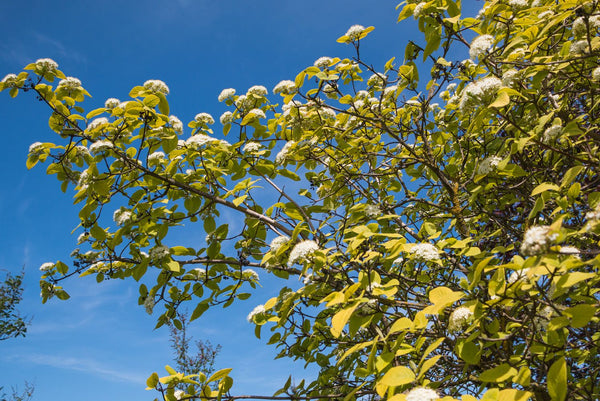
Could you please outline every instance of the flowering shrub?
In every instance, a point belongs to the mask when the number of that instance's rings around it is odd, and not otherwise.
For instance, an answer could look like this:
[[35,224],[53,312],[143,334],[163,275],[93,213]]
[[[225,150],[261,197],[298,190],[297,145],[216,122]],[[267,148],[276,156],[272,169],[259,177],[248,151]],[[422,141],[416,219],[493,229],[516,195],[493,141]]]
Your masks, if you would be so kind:
[[[402,54],[379,66],[361,57],[374,28],[354,24],[338,40],[341,54],[321,58],[273,88],[273,97],[259,84],[238,95],[232,88],[220,92],[222,132],[208,128],[216,122],[208,113],[197,113],[186,136],[181,121],[170,113],[165,82],[152,80],[133,88],[127,101],[110,98],[99,108],[82,113],[87,93],[78,79],[65,76],[52,61],[41,59],[18,74],[8,74],[0,84],[12,97],[25,90],[44,99],[51,108],[50,128],[57,133],[56,142],[34,142],[27,157],[28,168],[44,161],[66,189],[72,185],[82,227],[72,268],[60,261],[42,268],[42,298],[69,297],[60,282],[79,275],[141,280],[139,304],[157,316],[159,326],[176,321],[181,305],[193,303],[192,321],[209,308],[246,299],[266,274],[285,280],[272,299],[264,300],[247,316],[258,337],[268,329],[280,355],[320,366],[319,374],[311,383],[285,384],[277,395],[293,399],[388,400],[588,400],[600,398],[599,370],[600,210],[599,172],[600,12],[597,2],[534,0],[486,1],[477,17],[464,17],[454,0],[409,1],[399,6],[399,20],[414,24],[425,38],[413,37]],[[172,398],[175,384],[191,384],[181,398],[223,399],[229,397],[232,380],[227,369],[214,375],[215,384],[201,375],[151,375],[147,384]],[[197,228],[203,236],[170,235],[182,226]]]

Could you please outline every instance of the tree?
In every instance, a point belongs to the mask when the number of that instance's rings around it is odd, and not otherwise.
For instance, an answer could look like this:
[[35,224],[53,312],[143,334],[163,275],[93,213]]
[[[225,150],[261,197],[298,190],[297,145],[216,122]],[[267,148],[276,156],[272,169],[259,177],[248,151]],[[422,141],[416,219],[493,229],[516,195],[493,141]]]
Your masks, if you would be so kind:
[[7,273],[3,282],[0,286],[0,341],[20,336],[25,336],[27,329],[27,323],[17,309],[17,306],[22,299],[23,288],[22,286],[23,274],[14,275]]
[[[320,366],[320,374],[313,382],[292,387],[289,380],[276,395],[293,399],[352,399],[430,400],[438,397],[492,400],[592,400],[600,397],[599,323],[600,207],[598,156],[600,14],[597,1],[505,0],[486,1],[477,17],[462,17],[458,0],[407,1],[400,5],[399,21],[413,16],[425,38],[408,41],[402,63],[397,56],[376,69],[359,55],[373,27],[352,26],[338,41],[354,51],[348,58],[321,58],[290,81],[279,83],[269,98],[266,87],[252,86],[244,95],[227,88],[218,98],[230,108],[220,119],[229,143],[212,135],[213,117],[201,112],[188,125],[193,135],[186,137],[182,122],[170,113],[165,82],[151,80],[131,89],[129,102],[113,99],[86,114],[82,105],[88,93],[78,79],[64,76],[55,62],[44,58],[27,66],[26,71],[3,78],[1,89],[33,92],[51,108],[50,126],[60,141],[32,144],[27,163],[29,167],[44,161],[65,189],[73,185],[83,232],[78,242],[90,250],[76,252],[72,268],[61,262],[46,267],[42,283],[43,299],[68,297],[61,281],[73,275],[95,275],[98,281],[131,278],[140,282],[140,305],[164,307],[157,324],[177,323],[177,309],[185,302],[193,303],[192,321],[209,308],[247,298],[259,279],[256,268],[282,278],[280,295],[256,307],[249,317],[259,336],[268,329],[280,355]],[[151,375],[147,386],[165,391],[165,398],[172,401],[176,384],[194,384],[182,398],[237,398],[229,393],[233,382],[226,368],[208,377],[184,374],[169,368],[167,376]],[[205,244],[171,242],[168,234],[185,223],[207,232]],[[234,233],[219,218],[226,209],[244,221]]]
[[[187,376],[197,374],[201,372],[205,375],[210,376],[215,370],[215,360],[221,348],[221,345],[213,346],[209,340],[199,340],[195,341],[196,352],[192,353],[191,343],[192,337],[188,335],[188,317],[187,313],[178,313],[177,318],[169,327],[170,331],[170,341],[174,356],[175,368],[180,372]],[[184,392],[187,386],[179,386],[179,391]]]

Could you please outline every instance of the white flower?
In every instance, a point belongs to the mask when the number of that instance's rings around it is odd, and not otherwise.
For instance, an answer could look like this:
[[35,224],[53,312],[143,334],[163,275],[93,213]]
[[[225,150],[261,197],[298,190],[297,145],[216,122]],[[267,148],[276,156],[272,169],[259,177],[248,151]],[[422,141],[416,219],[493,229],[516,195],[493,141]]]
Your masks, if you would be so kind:
[[328,57],[324,56],[319,58],[314,62],[314,66],[315,66],[322,69],[325,68],[327,68],[332,60],[330,57]]
[[184,127],[182,122],[176,116],[172,115],[170,116],[169,117],[169,123],[173,129],[176,133],[182,133]]
[[367,287],[366,290],[367,292],[372,293],[374,289],[382,287],[380,283],[375,282],[371,282]]
[[310,255],[319,249],[318,245],[315,241],[309,240],[305,240],[296,244],[290,253],[288,261],[288,267],[291,267],[294,263],[303,261]]
[[120,208],[113,213],[113,219],[118,225],[122,225],[126,224],[132,219],[133,215],[131,211],[121,208]]
[[85,242],[86,242],[89,237],[89,233],[85,232],[81,234],[80,234],[77,239],[77,244],[80,245]]
[[249,111],[248,114],[250,114],[254,115],[255,118],[266,118],[266,116],[263,110],[256,108]]
[[336,114],[334,110],[328,107],[324,107],[318,111],[322,119],[334,119],[336,118]]
[[147,296],[144,301],[144,305],[145,309],[148,314],[152,314],[155,303],[154,298],[151,296]]
[[478,168],[477,173],[481,175],[486,175],[496,170],[499,164],[502,160],[502,158],[497,156],[490,156],[486,158],[479,164]]
[[95,154],[99,153],[103,151],[108,150],[114,147],[113,143],[108,140],[102,140],[100,141],[94,142],[94,143],[90,145],[89,149],[90,153]]
[[165,154],[161,151],[156,151],[158,152],[154,152],[148,156],[148,162],[160,161],[164,159],[165,159]]
[[588,41],[586,40],[580,40],[571,44],[571,46],[569,50],[570,54],[576,55],[585,53],[588,49]]
[[250,280],[257,281],[259,280],[259,276],[257,272],[252,269],[244,269],[242,272],[242,277],[245,279]]
[[459,307],[452,312],[449,318],[448,331],[453,332],[461,331],[469,322],[473,316],[473,312],[469,309],[465,307]]
[[528,0],[509,0],[508,3],[510,6],[516,9],[520,9],[524,8],[529,7],[529,3]]
[[289,241],[290,238],[287,236],[278,236],[271,241],[270,246],[270,251],[273,252],[277,252],[278,249]]
[[89,130],[93,130],[105,124],[108,124],[109,122],[107,118],[105,117],[100,117],[95,119],[88,124],[88,128]]
[[273,89],[273,93],[276,94],[281,94],[286,95],[290,94],[295,93],[297,89],[294,82],[290,80],[281,80]]
[[380,215],[381,215],[381,211],[378,205],[367,204],[364,210],[367,217],[372,218],[376,217]]
[[495,95],[502,85],[502,81],[498,77],[489,76],[468,84],[464,89],[462,95],[460,106],[461,110],[468,110],[482,101]]
[[41,58],[43,59],[38,59],[35,63],[36,67],[37,67],[45,71],[54,71],[58,68],[58,64],[53,60],[49,58]]
[[115,98],[108,98],[105,102],[105,108],[110,109],[112,109],[118,107],[120,103],[121,103],[119,99]]
[[527,279],[527,272],[530,268],[526,268],[521,270],[512,272],[507,281],[508,284],[512,284],[518,281],[525,280]]
[[235,95],[236,92],[235,89],[231,88],[227,88],[222,90],[218,97],[218,101],[221,102]]
[[600,220],[600,203],[595,209],[589,212],[587,212],[585,217],[589,224],[590,223],[594,223],[599,220]]
[[258,96],[266,96],[268,93],[267,89],[264,86],[260,85],[255,85],[248,89],[247,93],[250,94],[252,94]]
[[579,258],[579,254],[582,252],[577,248],[572,246],[561,246],[559,250],[560,253],[562,254],[569,255],[573,255]]
[[81,82],[79,79],[72,77],[66,77],[66,78],[59,81],[58,87],[63,87],[69,90],[79,89],[81,86]]
[[361,25],[352,25],[347,31],[345,35],[346,36],[348,37],[350,41],[352,41],[357,40],[359,36],[365,29],[365,27]]
[[249,142],[243,147],[242,151],[245,152],[249,153],[253,153],[257,151],[262,147],[260,143],[254,142]]
[[44,145],[40,142],[33,142],[29,147],[29,153],[32,154],[37,154],[43,151]]
[[592,79],[597,82],[600,82],[600,67],[596,67],[592,72]]
[[265,312],[265,308],[264,305],[258,305],[248,314],[247,318],[248,322],[252,322],[254,319],[254,317]]
[[488,51],[492,46],[494,42],[493,36],[486,34],[476,37],[471,43],[469,53],[471,60],[475,61],[479,58],[486,55]]
[[541,12],[538,16],[538,19],[544,19],[548,17],[550,17],[554,15],[554,12],[550,10],[546,10],[548,11]]
[[186,146],[192,147],[194,148],[198,148],[206,144],[211,142],[216,141],[216,139],[204,134],[196,134],[191,137],[185,141]]
[[428,243],[418,243],[413,245],[410,251],[414,256],[418,260],[427,261],[436,260],[440,258],[439,254],[439,250],[433,245]]
[[406,396],[406,401],[431,401],[439,399],[438,394],[434,390],[424,387],[417,387],[408,392]]
[[214,124],[214,120],[212,116],[208,113],[203,112],[196,115],[194,119],[197,122],[205,124],[210,125]]
[[181,390],[175,390],[174,392],[174,396],[176,400],[181,400],[184,395],[185,397],[185,392]]
[[557,234],[550,235],[550,226],[532,226],[525,232],[523,241],[520,250],[523,255],[528,256],[536,255],[545,252]]
[[544,142],[548,142],[553,140],[562,133],[562,126],[560,125],[552,125],[552,126],[546,129],[543,134],[543,140]]
[[368,85],[375,88],[375,89],[379,89],[383,87],[384,84],[387,77],[386,76],[382,74],[374,73],[367,81]]
[[225,111],[220,117],[220,123],[224,125],[232,122],[233,120],[233,113],[229,111]]
[[517,80],[519,75],[519,71],[514,69],[509,69],[502,74],[502,84],[505,86],[510,87],[514,85]]
[[288,153],[290,149],[295,143],[294,141],[288,141],[281,150],[276,156],[275,161],[276,164],[282,164],[285,160],[287,157]]
[[39,269],[40,271],[45,272],[50,270],[54,268],[55,264],[50,262],[46,262],[41,265]]
[[573,33],[574,31],[575,36],[579,37],[584,35],[587,31],[587,27],[585,22],[583,18],[582,17],[578,17],[573,23],[572,27]]
[[422,2],[422,3],[417,4],[413,11],[413,16],[416,20],[417,19],[422,16],[423,9],[424,9],[427,4],[426,2]]
[[12,74],[8,74],[3,78],[1,82],[5,84],[5,87],[15,87],[16,85],[17,75],[10,73]]
[[170,255],[170,251],[169,247],[163,245],[159,245],[149,250],[149,256],[152,260],[157,261],[159,261]]
[[167,85],[163,81],[159,80],[148,80],[144,82],[143,87],[146,89],[155,93],[162,93],[166,95],[169,94],[169,89]]

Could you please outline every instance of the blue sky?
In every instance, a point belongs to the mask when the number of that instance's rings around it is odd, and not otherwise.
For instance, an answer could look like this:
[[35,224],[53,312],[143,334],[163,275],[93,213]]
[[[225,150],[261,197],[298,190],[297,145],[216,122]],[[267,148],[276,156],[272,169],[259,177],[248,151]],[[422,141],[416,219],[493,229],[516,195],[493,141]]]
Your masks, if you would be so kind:
[[[45,56],[54,59],[65,74],[78,77],[93,97],[84,104],[87,110],[102,106],[108,96],[125,100],[130,89],[149,79],[161,79],[169,85],[171,111],[186,123],[200,112],[209,112],[216,118],[227,108],[216,100],[222,88],[232,87],[241,92],[253,85],[263,85],[270,89],[281,80],[290,79],[321,56],[351,57],[351,47],[335,42],[353,24],[376,27],[361,47],[361,55],[377,68],[393,56],[402,59],[404,46],[410,38],[421,40],[413,20],[396,24],[398,1],[339,0],[269,1],[148,0],[131,2],[115,1],[5,1],[0,2],[0,75],[19,72],[27,64]],[[150,400],[158,394],[144,391],[145,380],[154,370],[164,375],[164,364],[172,362],[167,329],[152,330],[156,322],[138,306],[136,283],[112,281],[97,285],[93,279],[73,279],[65,285],[72,299],[62,302],[54,299],[42,306],[38,289],[39,267],[44,262],[68,259],[76,243],[77,211],[69,191],[63,195],[55,178],[46,175],[43,164],[29,171],[24,166],[30,143],[56,140],[47,125],[48,110],[31,96],[22,93],[14,101],[4,92],[0,97],[0,116],[4,156],[0,162],[0,175],[3,185],[0,194],[0,269],[26,272],[26,289],[20,310],[33,319],[27,337],[0,342],[0,386],[20,385],[26,380],[36,384],[34,400]],[[272,361],[277,351],[254,337],[254,327],[246,322],[246,315],[255,306],[277,293],[277,281],[264,275],[263,287],[249,300],[225,310],[211,310],[190,328],[193,335],[223,346],[217,361],[217,368],[233,367],[234,393],[271,394],[283,384],[290,373],[299,379],[315,374],[285,360]],[[471,1],[469,7],[479,7],[479,2]]]

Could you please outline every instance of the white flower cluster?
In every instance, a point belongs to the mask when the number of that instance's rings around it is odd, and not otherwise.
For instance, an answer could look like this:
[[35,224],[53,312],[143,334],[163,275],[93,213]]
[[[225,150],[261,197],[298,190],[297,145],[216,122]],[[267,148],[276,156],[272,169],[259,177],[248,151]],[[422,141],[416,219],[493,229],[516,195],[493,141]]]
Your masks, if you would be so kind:
[[11,74],[8,74],[3,78],[1,82],[5,84],[5,87],[15,87],[16,85],[17,78],[18,78],[16,74],[15,74],[9,73]]
[[270,246],[270,251],[273,252],[277,252],[278,249],[289,241],[290,238],[287,236],[278,236],[271,241]]
[[254,108],[248,112],[249,115],[253,115],[256,118],[261,118],[265,119],[267,117],[262,109]]
[[87,188],[89,184],[92,180],[88,171],[89,170],[84,170],[80,175],[78,181],[78,185],[82,190],[87,189]]
[[250,94],[258,96],[265,96],[268,94],[268,90],[264,86],[260,85],[255,85],[248,89],[247,94]]
[[113,148],[114,146],[112,142],[108,140],[103,140],[95,142],[94,143],[90,145],[89,149],[90,153],[95,154],[108,150]]
[[423,16],[423,9],[427,6],[427,2],[421,2],[416,5],[413,11],[413,17],[416,19],[421,18],[419,17]]
[[555,124],[545,130],[543,134],[543,141],[545,142],[549,142],[555,139],[562,133],[562,129],[563,129],[561,125]]
[[569,51],[571,55],[577,55],[585,53],[588,49],[588,41],[586,40],[580,40],[571,44]]
[[198,148],[206,144],[211,142],[216,141],[216,139],[204,134],[196,134],[186,140],[185,143],[186,146],[194,148]]
[[259,276],[257,272],[252,269],[244,269],[242,272],[242,277],[247,280],[257,281],[259,280]]
[[255,316],[265,313],[265,308],[262,304],[257,306],[248,314],[247,318],[248,322],[252,322],[253,321]]
[[184,391],[180,390],[175,390],[173,394],[176,400],[180,400],[187,394]]
[[46,262],[41,265],[39,269],[40,271],[45,272],[50,270],[54,268],[55,264],[50,262]]
[[236,92],[235,89],[231,88],[226,88],[228,89],[223,89],[219,95],[218,96],[218,101],[221,102],[225,101],[226,99],[230,98],[235,95]]
[[113,109],[119,106],[120,102],[121,103],[119,99],[115,98],[108,98],[105,102],[105,108],[109,109]]
[[596,67],[592,72],[592,80],[596,82],[600,82],[600,67]]
[[236,99],[235,104],[236,108],[240,109],[238,110],[243,110],[253,108],[254,104],[254,100],[245,95],[241,95]]
[[585,218],[589,221],[594,221],[592,222],[600,221],[600,204],[598,204],[596,208],[593,210],[589,212],[587,212]]
[[220,123],[224,125],[232,122],[233,120],[233,113],[230,111],[225,111],[220,117]]
[[49,58],[41,58],[43,59],[38,59],[35,63],[36,67],[44,71],[54,71],[58,68],[58,64],[53,60]]
[[498,77],[490,76],[468,84],[464,89],[463,92],[460,105],[461,110],[468,110],[483,100],[492,97],[502,86],[502,82]]
[[294,141],[288,141],[276,156],[275,161],[275,163],[279,165],[283,164],[283,163],[287,157],[288,153],[290,149],[295,143]]
[[371,87],[376,88],[374,89],[379,89],[383,88],[384,85],[387,77],[385,75],[377,73],[375,73],[367,80],[367,84]]
[[191,270],[191,272],[198,280],[202,280],[206,278],[206,270],[203,268],[195,268]]
[[154,162],[160,162],[160,161],[165,159],[165,155],[162,151],[159,151],[155,152],[151,153],[153,154],[148,155],[148,161],[149,163]]
[[133,216],[132,212],[123,208],[120,208],[113,213],[113,219],[118,225],[122,225],[126,224],[131,220]]
[[258,151],[262,147],[260,143],[254,142],[247,142],[242,149],[243,152],[248,153],[253,153]]
[[449,318],[448,331],[453,332],[457,332],[462,330],[469,322],[473,316],[473,312],[469,309],[465,307],[459,307],[452,312]]
[[471,60],[476,61],[480,58],[486,55],[488,51],[492,46],[494,42],[493,36],[486,34],[476,37],[471,43],[469,53]]
[[315,241],[309,240],[305,240],[296,244],[290,253],[288,261],[288,267],[291,267],[294,263],[303,261],[304,260],[313,253],[319,249],[318,245]]
[[210,125],[214,124],[214,120],[212,116],[208,113],[203,112],[198,114],[197,114],[194,119],[196,122],[204,124]]
[[80,245],[87,241],[89,237],[90,234],[86,232],[85,232],[81,234],[80,234],[77,239],[77,244]]
[[498,156],[490,156],[486,158],[479,164],[478,168],[477,173],[481,175],[486,175],[494,171],[502,160],[502,158]]
[[381,215],[381,210],[378,205],[367,204],[364,210],[367,217],[372,218],[377,217]]
[[436,400],[440,398],[437,393],[433,390],[425,387],[418,387],[413,389],[406,394],[406,401],[431,401]]
[[159,245],[149,250],[149,257],[154,261],[159,261],[170,255],[170,251],[169,247],[163,245]]
[[433,245],[428,243],[418,243],[413,245],[410,251],[414,256],[417,260],[426,261],[436,260],[440,258],[439,254],[439,250]]
[[172,115],[170,116],[169,117],[169,123],[175,132],[179,134],[183,132],[183,128],[184,128],[183,124],[176,116]]
[[529,7],[529,1],[527,0],[509,0],[508,3],[509,5],[515,9],[521,9]]
[[507,281],[508,284],[512,284],[518,281],[525,280],[527,279],[527,273],[529,269],[530,268],[526,268],[521,270],[512,272]]
[[365,27],[361,25],[352,25],[347,31],[345,35],[346,36],[348,37],[350,41],[354,41],[358,39],[359,35],[365,30]]
[[296,92],[298,90],[297,89],[294,82],[290,80],[281,80],[273,89],[273,93],[275,94],[279,94],[288,95]]
[[523,255],[528,256],[537,255],[547,250],[551,243],[556,238],[556,234],[550,235],[550,226],[544,225],[546,226],[535,226],[531,227],[525,232],[523,241],[520,250]]
[[502,74],[502,83],[504,86],[511,87],[517,83],[518,81],[519,75],[519,71],[515,69],[509,69]]
[[38,154],[42,151],[44,147],[42,143],[40,142],[33,142],[29,147],[29,154],[34,155],[34,154]]
[[559,250],[559,253],[566,255],[573,255],[577,258],[579,258],[579,254],[582,252],[577,248],[572,246],[561,246]]
[[88,128],[89,130],[93,130],[105,124],[108,124],[109,122],[107,118],[105,117],[100,117],[93,120],[88,124]]
[[332,59],[329,57],[324,56],[319,58],[314,62],[314,66],[319,68],[322,69],[329,67],[330,62],[331,64]]
[[167,85],[163,81],[159,80],[148,80],[144,82],[143,87],[146,89],[155,93],[162,93],[166,95],[169,94],[169,89]]
[[79,89],[81,86],[81,82],[79,79],[72,77],[66,77],[66,78],[59,81],[58,87],[62,87],[68,90],[72,90]]

